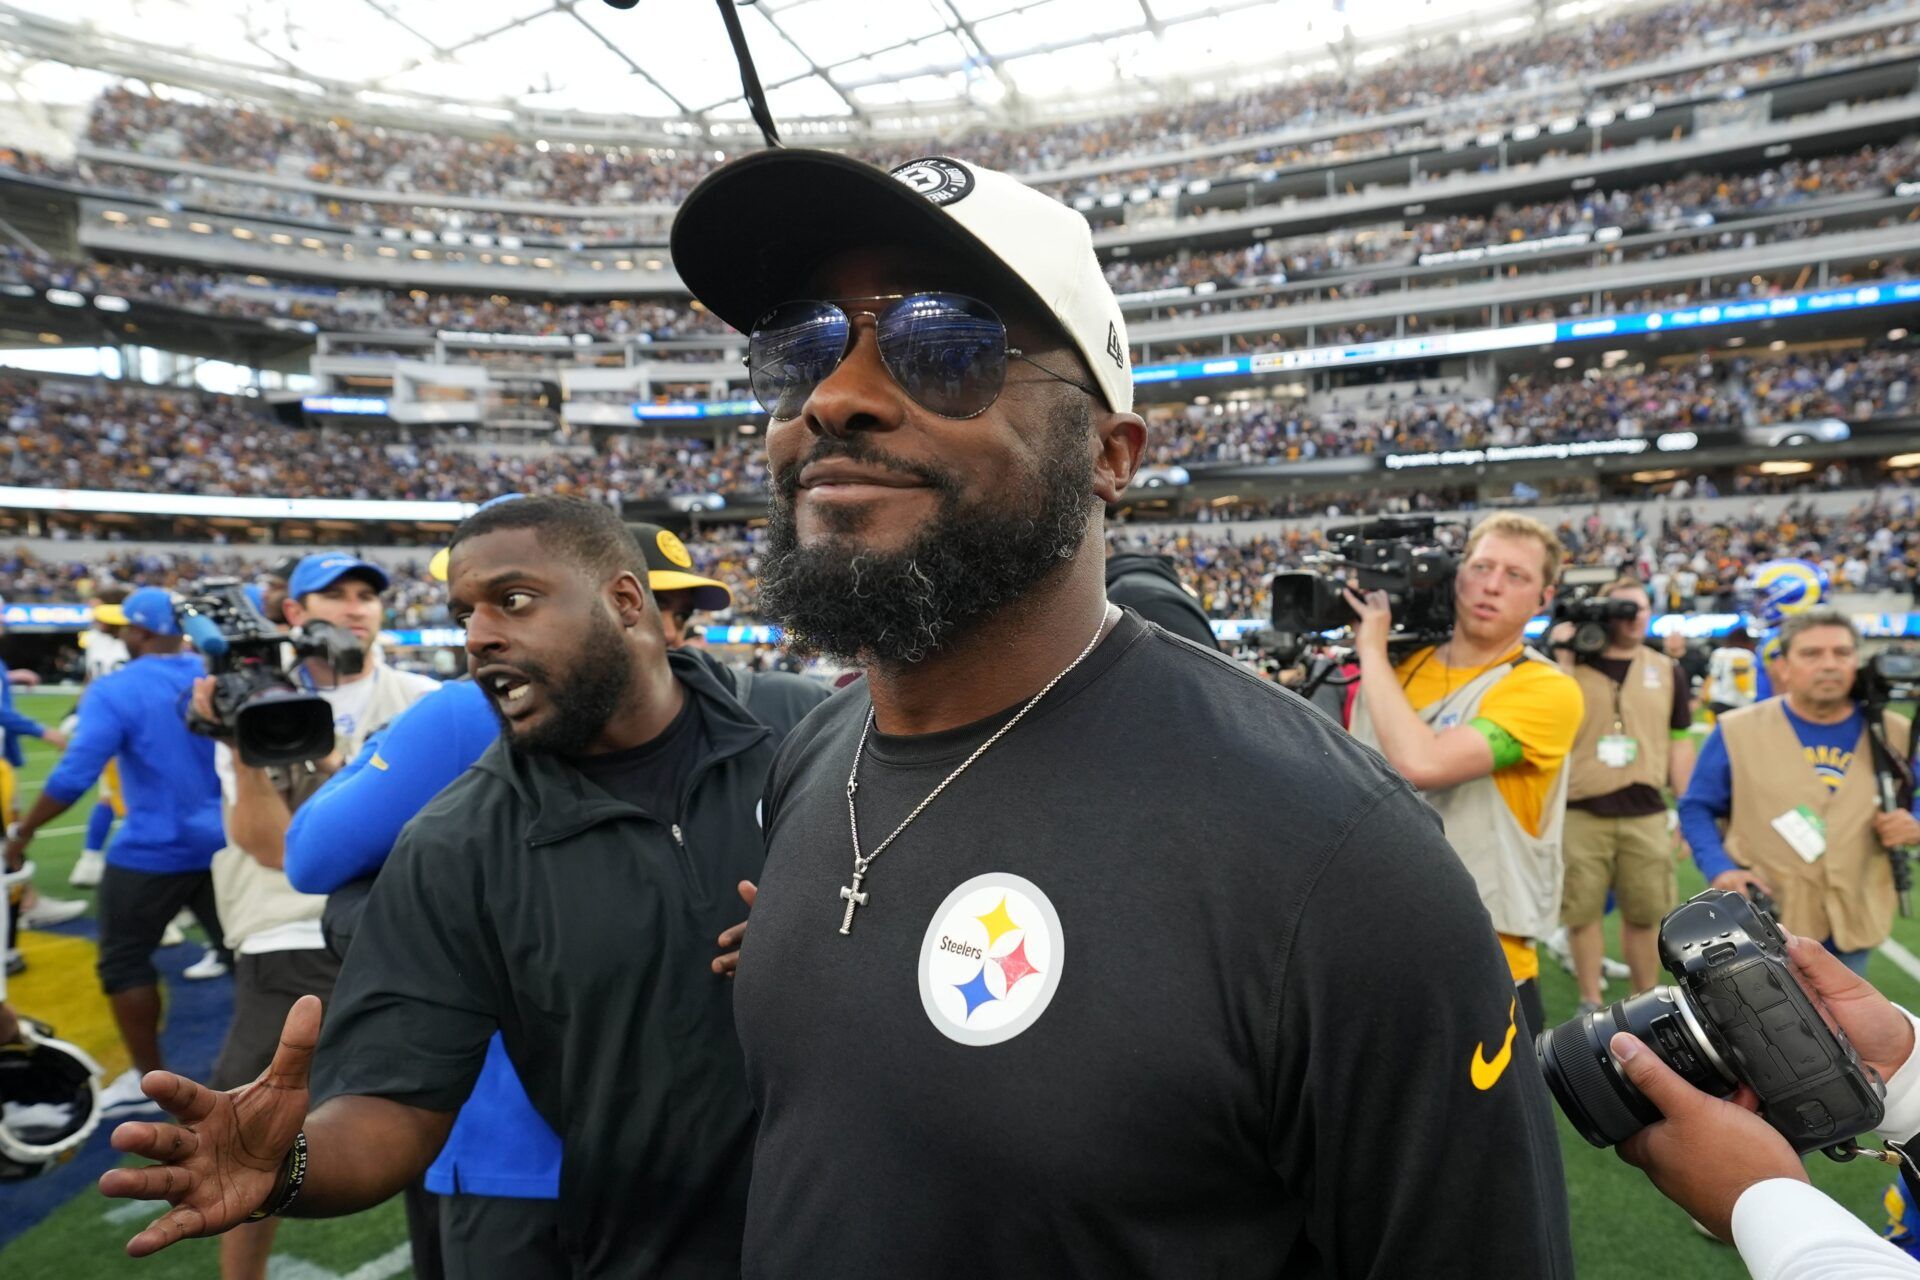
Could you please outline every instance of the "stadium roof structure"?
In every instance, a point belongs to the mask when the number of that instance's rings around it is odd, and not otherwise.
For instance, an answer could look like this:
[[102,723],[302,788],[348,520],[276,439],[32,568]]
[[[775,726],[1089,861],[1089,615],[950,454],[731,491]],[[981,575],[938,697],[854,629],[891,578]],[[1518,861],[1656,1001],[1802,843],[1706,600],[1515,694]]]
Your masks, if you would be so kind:
[[[509,128],[537,121],[564,134],[568,118],[650,122],[666,136],[724,138],[751,131],[723,21],[712,0],[640,0],[627,11],[593,0],[101,0],[5,0],[0,3],[0,68],[22,94],[76,102],[116,78],[364,114],[374,119],[426,115]],[[1213,96],[1305,74],[1358,67],[1460,38],[1495,38],[1603,11],[1599,0],[1039,0],[739,0],[742,23],[777,120],[805,132],[891,133],[975,124],[1004,126]]]

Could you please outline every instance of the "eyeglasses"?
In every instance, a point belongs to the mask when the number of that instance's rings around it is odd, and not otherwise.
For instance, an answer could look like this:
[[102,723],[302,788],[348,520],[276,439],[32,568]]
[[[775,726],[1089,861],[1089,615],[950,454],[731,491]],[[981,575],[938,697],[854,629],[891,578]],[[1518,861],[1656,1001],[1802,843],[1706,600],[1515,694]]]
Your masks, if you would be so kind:
[[[927,292],[831,300],[796,300],[774,308],[752,326],[745,361],[756,400],[774,419],[795,419],[815,388],[835,371],[853,348],[856,316],[872,317],[881,360],[889,375],[917,404],[942,418],[967,419],[979,416],[995,403],[1005,386],[1009,359],[1023,360],[1054,379],[1096,396],[1094,389],[1046,368],[1009,345],[1005,323],[987,303],[954,293]],[[878,310],[846,309],[854,303],[885,303]]]

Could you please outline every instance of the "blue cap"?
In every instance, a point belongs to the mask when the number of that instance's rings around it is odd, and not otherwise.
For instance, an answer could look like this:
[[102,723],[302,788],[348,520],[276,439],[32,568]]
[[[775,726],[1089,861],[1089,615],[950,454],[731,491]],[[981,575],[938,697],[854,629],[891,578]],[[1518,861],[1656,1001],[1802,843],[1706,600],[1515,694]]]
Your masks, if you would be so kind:
[[120,607],[130,625],[138,627],[157,635],[168,636],[181,634],[181,629],[175,615],[172,592],[160,587],[145,587],[132,592],[122,603]]
[[326,590],[342,577],[357,573],[371,580],[377,591],[386,591],[390,581],[388,574],[376,564],[342,553],[322,553],[304,557],[295,568],[288,582],[288,595],[296,600],[311,593]]

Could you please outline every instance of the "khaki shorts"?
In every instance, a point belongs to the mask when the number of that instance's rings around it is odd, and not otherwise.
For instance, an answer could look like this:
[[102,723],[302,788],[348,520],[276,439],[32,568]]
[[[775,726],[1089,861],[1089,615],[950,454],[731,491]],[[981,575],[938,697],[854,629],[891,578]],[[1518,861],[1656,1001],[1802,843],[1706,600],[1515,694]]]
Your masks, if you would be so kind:
[[1570,927],[1592,924],[1603,919],[1609,888],[1613,891],[1623,922],[1640,927],[1654,927],[1678,904],[1673,851],[1675,844],[1664,813],[1630,818],[1601,817],[1570,807],[1566,812],[1563,839],[1565,874],[1561,920]]

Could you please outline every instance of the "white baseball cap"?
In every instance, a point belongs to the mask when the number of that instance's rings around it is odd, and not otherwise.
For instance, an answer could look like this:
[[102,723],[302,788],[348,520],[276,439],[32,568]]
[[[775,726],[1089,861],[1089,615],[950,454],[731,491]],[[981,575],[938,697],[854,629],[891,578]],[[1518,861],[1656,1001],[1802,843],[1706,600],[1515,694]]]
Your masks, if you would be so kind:
[[888,172],[836,152],[784,148],[751,153],[710,173],[683,201],[671,232],[671,255],[682,280],[710,311],[743,332],[779,304],[802,298],[806,278],[826,257],[845,249],[894,243],[922,247],[975,264],[1053,320],[1085,360],[1111,410],[1131,411],[1133,387],[1125,321],[1093,250],[1090,225],[1079,213],[1006,174],[947,157],[921,157]]

